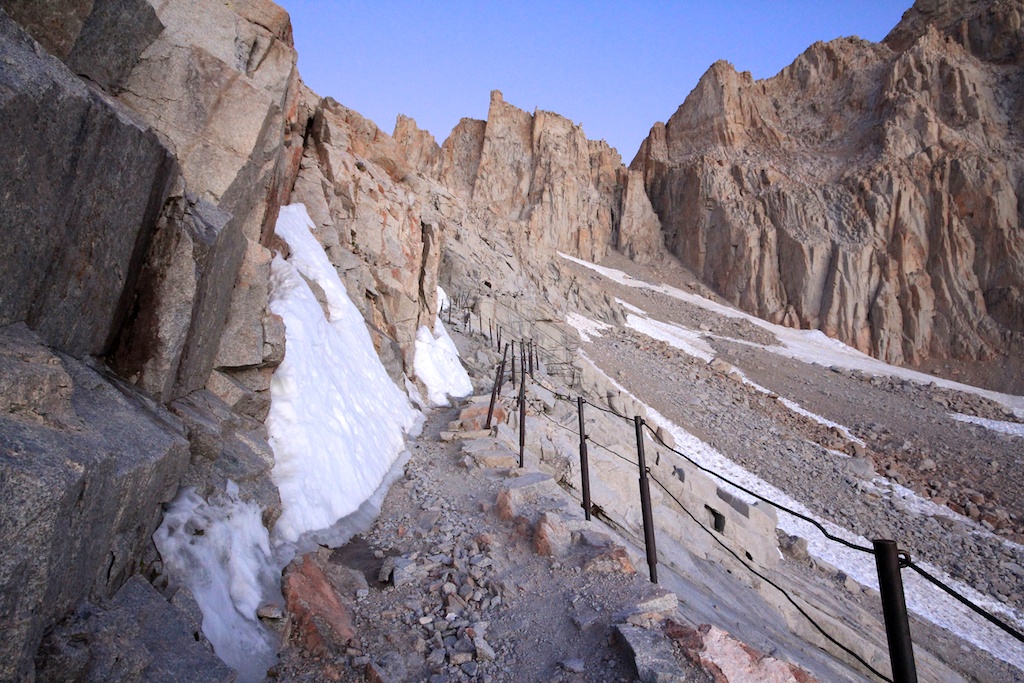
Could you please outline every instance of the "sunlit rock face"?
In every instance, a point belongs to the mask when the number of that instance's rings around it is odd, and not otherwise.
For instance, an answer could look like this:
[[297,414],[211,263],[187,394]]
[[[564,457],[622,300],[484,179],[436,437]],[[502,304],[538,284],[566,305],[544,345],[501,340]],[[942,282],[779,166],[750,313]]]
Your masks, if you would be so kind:
[[1022,149],[1016,135],[1021,100],[1011,32],[1002,28],[1020,20],[1020,3],[918,3],[881,45],[850,37],[814,45],[773,78],[757,81],[722,61],[713,65],[667,123],[655,125],[630,168],[643,175],[649,198],[664,228],[666,246],[731,302],[769,320],[822,331],[888,362],[914,364],[934,356],[986,360],[1024,348],[1024,236],[1019,205]]

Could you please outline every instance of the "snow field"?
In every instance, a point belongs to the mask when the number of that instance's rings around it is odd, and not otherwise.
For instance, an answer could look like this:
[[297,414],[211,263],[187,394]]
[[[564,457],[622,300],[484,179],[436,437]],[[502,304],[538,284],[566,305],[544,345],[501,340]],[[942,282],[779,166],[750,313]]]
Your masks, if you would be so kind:
[[744,312],[668,285],[653,285],[634,278],[618,270],[594,264],[559,252],[560,257],[594,271],[621,285],[655,291],[726,317],[744,319],[772,333],[782,346],[767,346],[735,339],[730,341],[755,346],[764,350],[805,362],[829,367],[834,366],[876,375],[897,377],[925,384],[934,383],[938,386],[983,396],[1010,408],[1018,418],[1024,418],[1024,396],[1017,396],[986,390],[885,363],[860,352],[835,339],[829,337],[819,330],[799,330],[771,323]]

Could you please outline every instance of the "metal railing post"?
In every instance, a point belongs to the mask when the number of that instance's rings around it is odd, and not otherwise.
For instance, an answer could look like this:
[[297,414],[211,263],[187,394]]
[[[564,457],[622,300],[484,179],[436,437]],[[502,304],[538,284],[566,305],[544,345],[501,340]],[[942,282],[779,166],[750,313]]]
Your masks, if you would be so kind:
[[645,458],[643,439],[643,419],[639,416],[635,416],[634,421],[636,433],[638,462],[640,477],[639,481],[647,561],[649,567],[650,579],[652,583],[658,583],[657,574],[657,555],[649,483]]
[[487,419],[485,425],[485,429],[489,430],[491,426],[493,414],[497,396],[500,391],[503,380],[505,361],[504,355],[503,358],[497,369],[494,385],[492,390]]
[[511,343],[511,381],[514,389],[516,383],[516,360],[515,339]]
[[591,518],[591,503],[589,473],[589,467],[585,428],[584,401],[583,396],[577,397],[579,425],[580,443],[579,449],[580,457],[581,478],[582,502],[585,513],[585,517],[588,522]]
[[526,434],[526,396],[525,392],[526,382],[526,378],[524,374],[521,377],[519,396],[519,466],[521,469],[524,465],[525,444]]
[[899,551],[895,541],[877,539],[873,541],[885,624],[894,683],[917,683],[917,675],[901,574]]

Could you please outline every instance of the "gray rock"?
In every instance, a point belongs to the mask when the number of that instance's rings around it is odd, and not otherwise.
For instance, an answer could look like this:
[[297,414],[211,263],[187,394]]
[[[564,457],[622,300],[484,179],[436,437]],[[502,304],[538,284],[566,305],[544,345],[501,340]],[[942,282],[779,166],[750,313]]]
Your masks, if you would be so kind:
[[41,53],[34,41],[6,15],[0,12],[0,93],[0,185],[5,199],[0,203],[0,225],[5,226],[4,251],[0,260],[0,325],[24,321],[51,345],[76,357],[106,353],[128,310],[144,254],[177,168],[173,158],[157,136],[131,112],[86,86],[55,58]]
[[76,73],[89,79],[107,91],[115,94],[119,91],[118,87],[137,62],[140,55],[151,44],[164,28],[151,5],[143,0],[96,0],[66,61],[70,68]]
[[660,631],[654,631],[628,625],[618,624],[615,628],[619,636],[625,644],[634,661],[639,679],[643,683],[687,683],[689,679],[686,673],[675,660],[671,643]]
[[36,680],[40,683],[125,683],[142,680],[148,683],[232,683],[237,673],[215,656],[202,634],[194,629],[188,618],[168,602],[145,580],[136,575],[122,587],[111,602],[102,606],[84,602],[72,617],[49,634],[41,647]]
[[23,377],[31,372],[23,367],[26,357],[63,370],[71,381],[63,419],[75,421],[71,427],[46,417],[49,406],[24,405],[18,412],[0,414],[0,606],[0,629],[5,635],[0,646],[0,680],[23,679],[32,669],[32,660],[44,630],[90,594],[102,598],[113,594],[137,568],[160,518],[160,504],[173,498],[188,461],[188,445],[181,423],[172,415],[125,384],[68,357],[49,352],[23,324],[0,329],[0,387],[8,386],[10,377]]
[[210,392],[202,389],[172,403],[169,409],[182,420],[188,430],[191,457],[190,465],[181,485],[194,487],[199,495],[205,498],[224,491],[229,479],[238,485],[241,499],[258,503],[263,511],[263,521],[269,528],[280,515],[281,505],[279,491],[268,475],[275,462],[264,425],[249,417],[237,414]]

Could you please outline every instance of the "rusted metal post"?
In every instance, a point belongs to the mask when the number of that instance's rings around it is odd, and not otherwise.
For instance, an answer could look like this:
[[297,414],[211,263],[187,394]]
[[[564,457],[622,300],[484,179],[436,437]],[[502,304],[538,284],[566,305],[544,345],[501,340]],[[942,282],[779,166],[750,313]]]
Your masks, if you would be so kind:
[[502,349],[502,328],[499,323],[497,326],[497,345],[498,349]]
[[657,555],[649,483],[644,451],[643,436],[643,419],[639,416],[635,416],[634,420],[636,433],[638,462],[640,474],[639,482],[647,560],[649,569],[651,583],[658,583],[657,574]]
[[514,339],[511,343],[512,347],[511,362],[511,381],[514,389],[516,382],[516,359],[515,342]]
[[487,419],[485,425],[485,429],[490,429],[495,405],[497,397],[500,392],[503,382],[505,363],[505,356],[502,360],[498,367],[492,392],[489,407]]
[[525,392],[526,382],[525,373],[521,377],[519,396],[519,466],[521,469],[524,465],[525,444],[526,436],[526,396]]
[[585,517],[588,522],[591,518],[591,504],[589,474],[589,466],[586,439],[584,408],[584,400],[580,395],[577,399],[579,424],[580,444],[579,448],[581,477],[582,503],[585,513]]
[[917,683],[917,675],[901,574],[899,551],[896,542],[891,540],[873,540],[874,549],[891,664],[894,683]]

